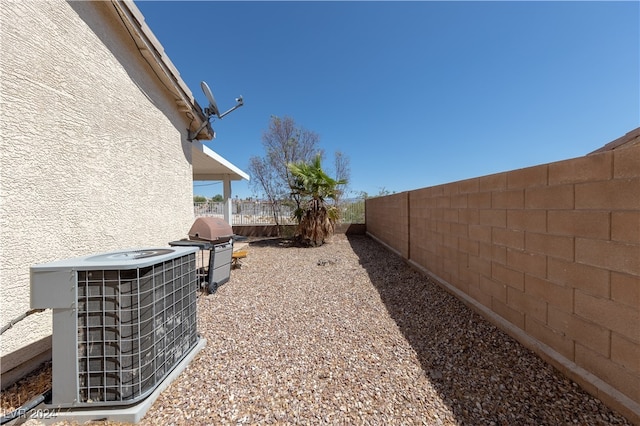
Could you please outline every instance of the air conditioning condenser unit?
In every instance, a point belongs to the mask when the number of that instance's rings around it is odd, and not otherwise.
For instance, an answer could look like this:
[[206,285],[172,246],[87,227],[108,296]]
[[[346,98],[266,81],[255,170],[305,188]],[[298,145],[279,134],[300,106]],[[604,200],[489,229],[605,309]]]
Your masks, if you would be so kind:
[[177,367],[191,359],[204,343],[197,333],[196,302],[199,285],[196,262],[197,247],[174,247],[170,248],[142,248],[98,254],[31,266],[31,308],[53,308],[52,377],[52,407],[61,408],[85,409],[129,407],[147,399]]

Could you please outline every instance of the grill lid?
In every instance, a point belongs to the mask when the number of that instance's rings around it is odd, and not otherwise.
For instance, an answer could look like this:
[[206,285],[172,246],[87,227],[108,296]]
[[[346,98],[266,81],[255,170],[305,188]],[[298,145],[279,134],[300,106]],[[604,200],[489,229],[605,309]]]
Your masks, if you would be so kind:
[[227,241],[233,237],[233,228],[224,220],[219,218],[209,217],[200,217],[196,219],[188,233],[190,240],[218,241],[216,242]]

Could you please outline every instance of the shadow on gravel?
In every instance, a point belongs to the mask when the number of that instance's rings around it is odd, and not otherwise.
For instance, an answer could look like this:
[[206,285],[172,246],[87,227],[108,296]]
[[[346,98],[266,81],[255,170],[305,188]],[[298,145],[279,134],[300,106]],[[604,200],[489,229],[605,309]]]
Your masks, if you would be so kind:
[[263,238],[258,238],[247,240],[250,246],[261,247],[265,247],[288,248],[292,247],[305,248],[312,249],[321,247],[322,246],[313,247],[298,240],[294,238],[280,237],[267,237]]
[[290,238],[272,237],[266,238],[259,238],[247,240],[249,246],[262,247],[278,247],[282,248],[297,247],[296,242]]
[[426,376],[454,414],[460,425],[493,425],[628,424],[624,418],[612,412],[598,400],[592,397],[516,341],[498,329],[428,278],[410,267],[400,258],[367,236],[348,236],[349,241],[361,264],[367,271],[390,315],[416,353]]

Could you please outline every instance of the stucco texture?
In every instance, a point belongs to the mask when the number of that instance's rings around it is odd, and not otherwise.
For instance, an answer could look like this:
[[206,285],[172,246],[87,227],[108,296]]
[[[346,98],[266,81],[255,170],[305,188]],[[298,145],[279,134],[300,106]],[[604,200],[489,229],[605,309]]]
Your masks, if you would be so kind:
[[[2,27],[0,66],[1,76],[1,134],[0,277],[0,324],[4,324],[29,310],[29,267],[38,263],[119,249],[169,245],[169,241],[185,237],[193,221],[191,148],[186,139],[187,118],[180,113],[170,92],[161,84],[125,29],[111,2],[26,2],[10,1],[0,8]],[[26,318],[2,335],[0,355],[4,355],[52,333],[50,311]]]

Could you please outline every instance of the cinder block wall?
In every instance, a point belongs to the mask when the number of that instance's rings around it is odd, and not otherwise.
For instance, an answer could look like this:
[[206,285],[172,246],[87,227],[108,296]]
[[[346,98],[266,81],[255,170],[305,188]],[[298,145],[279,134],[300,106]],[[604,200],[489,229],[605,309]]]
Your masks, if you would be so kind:
[[374,235],[381,241],[404,258],[409,258],[408,197],[409,193],[405,192],[387,196],[367,199],[365,206],[365,220],[367,232]]
[[406,258],[409,262],[438,279],[441,284],[599,398],[638,423],[640,418],[640,143],[583,157],[367,200],[366,208],[367,232]]

